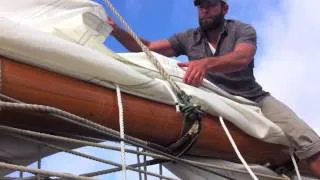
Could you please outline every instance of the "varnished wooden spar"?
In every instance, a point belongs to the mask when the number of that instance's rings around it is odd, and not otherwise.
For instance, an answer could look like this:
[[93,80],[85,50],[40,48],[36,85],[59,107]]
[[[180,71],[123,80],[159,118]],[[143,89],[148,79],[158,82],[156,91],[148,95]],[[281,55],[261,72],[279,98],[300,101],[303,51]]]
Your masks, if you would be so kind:
[[[115,91],[68,77],[16,62],[2,57],[0,58],[2,78],[2,93],[28,103],[41,104],[56,107],[75,114],[89,119],[104,126],[117,130],[119,130],[117,101]],[[125,132],[130,135],[139,138],[163,145],[168,145],[174,142],[178,139],[182,129],[183,123],[181,114],[175,112],[175,108],[171,106],[147,100],[142,98],[127,94],[123,94],[124,109],[125,117]],[[216,117],[208,116],[204,116],[202,122],[202,130],[198,139],[194,146],[189,153],[200,156],[209,157],[217,157],[228,160],[237,160],[234,152],[227,138]],[[244,133],[232,124],[228,123],[228,126],[240,150],[248,162],[261,164],[266,162],[279,163],[285,162],[289,157],[284,151],[285,147],[278,145],[266,143],[256,139]],[[52,122],[54,119],[33,118],[33,120],[23,119],[24,128],[33,127],[44,128],[47,120],[52,130],[69,129],[70,134],[74,130],[71,124],[62,126],[57,123]],[[8,121],[14,121],[19,119],[17,113],[13,113],[2,111],[0,114],[0,119]],[[83,135],[93,137],[96,135],[91,133],[86,134],[84,130]]]

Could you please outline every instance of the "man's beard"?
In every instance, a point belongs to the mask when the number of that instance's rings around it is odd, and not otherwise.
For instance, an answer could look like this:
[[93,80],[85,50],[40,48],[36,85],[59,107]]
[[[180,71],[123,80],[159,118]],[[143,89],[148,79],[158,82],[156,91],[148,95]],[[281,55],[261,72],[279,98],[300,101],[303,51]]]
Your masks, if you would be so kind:
[[204,20],[201,20],[199,17],[199,24],[202,30],[206,32],[209,31],[218,29],[224,22],[224,17],[223,13],[220,14],[215,17],[209,18],[208,18]]

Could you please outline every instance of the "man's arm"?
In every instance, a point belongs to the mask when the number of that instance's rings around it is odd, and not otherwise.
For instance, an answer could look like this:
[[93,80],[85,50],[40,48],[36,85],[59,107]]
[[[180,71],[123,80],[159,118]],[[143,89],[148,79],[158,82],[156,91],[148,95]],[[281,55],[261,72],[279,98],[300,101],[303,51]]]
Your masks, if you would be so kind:
[[[110,18],[109,17],[106,23],[107,23],[113,27],[113,30],[111,34],[112,35],[122,44],[130,51],[135,52],[140,52],[142,51],[140,47],[136,42],[131,36],[129,33],[122,29]],[[172,46],[168,40],[162,40],[154,41],[150,42],[141,38],[139,39],[152,51],[156,52],[165,56],[170,57],[175,56],[176,54]]]
[[256,46],[252,44],[246,43],[241,43],[236,45],[234,51],[223,56],[213,57],[207,57],[196,61],[192,61],[187,63],[179,63],[178,65],[181,67],[189,67],[184,77],[184,82],[191,85],[196,86],[200,85],[207,71],[211,70],[216,72],[225,73],[233,72],[238,71],[247,67],[251,62],[256,52]]
[[179,65],[183,67],[189,67],[185,75],[184,80],[185,83],[195,86],[199,86],[203,80],[207,71],[210,70],[217,72],[224,73],[228,73],[238,71],[246,68],[250,64],[253,59],[256,52],[257,41],[257,37],[255,29],[251,25],[247,24],[243,24],[237,28],[236,35],[235,47],[233,51],[229,53],[222,56],[214,57],[207,57],[202,59],[198,61],[193,61],[189,63],[180,63]]
[[205,62],[206,60],[207,68],[208,70],[212,70],[216,72],[224,73],[228,73],[238,71],[244,69],[250,64],[253,59],[256,52],[256,48],[254,45],[245,43],[240,43],[242,44],[237,44],[233,52],[227,54],[223,56],[215,57],[209,57],[204,59]]

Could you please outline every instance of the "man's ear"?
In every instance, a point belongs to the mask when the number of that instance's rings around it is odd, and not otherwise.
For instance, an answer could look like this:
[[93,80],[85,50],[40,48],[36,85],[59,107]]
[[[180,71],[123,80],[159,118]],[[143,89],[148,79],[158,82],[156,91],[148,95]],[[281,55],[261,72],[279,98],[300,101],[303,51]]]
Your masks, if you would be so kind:
[[228,4],[224,3],[222,5],[222,10],[224,15],[226,15],[228,12],[229,8]]

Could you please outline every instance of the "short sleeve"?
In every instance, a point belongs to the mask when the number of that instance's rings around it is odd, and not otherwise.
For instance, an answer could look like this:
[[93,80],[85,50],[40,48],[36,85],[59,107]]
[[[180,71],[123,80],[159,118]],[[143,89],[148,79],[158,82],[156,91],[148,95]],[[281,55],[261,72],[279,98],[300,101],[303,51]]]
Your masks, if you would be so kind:
[[247,24],[240,24],[242,25],[238,27],[237,32],[237,37],[236,44],[243,43],[247,43],[251,44],[255,46],[257,45],[257,38],[256,31],[251,25]]
[[177,33],[172,36],[168,39],[171,45],[175,52],[176,56],[183,55],[187,54],[186,53],[186,44],[183,42],[186,42],[188,37],[187,34],[187,32],[183,32],[181,33]]

